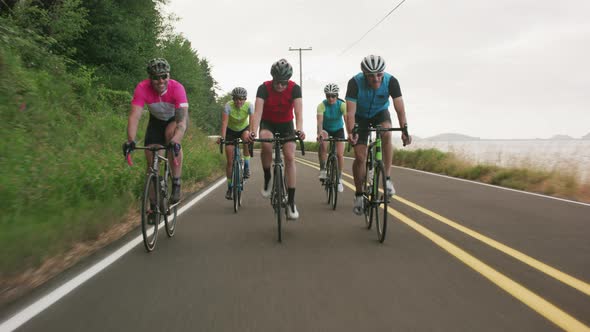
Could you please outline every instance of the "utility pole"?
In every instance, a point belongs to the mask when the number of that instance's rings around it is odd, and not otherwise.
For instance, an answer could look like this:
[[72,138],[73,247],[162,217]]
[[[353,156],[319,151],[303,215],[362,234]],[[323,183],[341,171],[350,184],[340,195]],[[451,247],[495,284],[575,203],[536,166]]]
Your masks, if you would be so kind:
[[302,56],[301,52],[304,51],[311,51],[312,49],[311,47],[305,48],[291,48],[290,46],[289,51],[297,51],[299,52],[299,56],[300,82],[300,86],[302,90],[303,83],[302,78]]

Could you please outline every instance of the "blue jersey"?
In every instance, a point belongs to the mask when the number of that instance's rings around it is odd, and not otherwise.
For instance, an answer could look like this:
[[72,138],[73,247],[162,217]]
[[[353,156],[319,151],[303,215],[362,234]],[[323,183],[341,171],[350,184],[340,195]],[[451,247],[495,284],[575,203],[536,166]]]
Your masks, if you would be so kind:
[[347,91],[346,100],[354,102],[358,105],[357,106],[355,117],[368,119],[373,117],[379,113],[388,109],[390,104],[389,97],[396,98],[402,95],[397,80],[391,75],[385,72],[379,89],[373,89],[369,87],[364,74],[360,72],[349,81],[349,91]]

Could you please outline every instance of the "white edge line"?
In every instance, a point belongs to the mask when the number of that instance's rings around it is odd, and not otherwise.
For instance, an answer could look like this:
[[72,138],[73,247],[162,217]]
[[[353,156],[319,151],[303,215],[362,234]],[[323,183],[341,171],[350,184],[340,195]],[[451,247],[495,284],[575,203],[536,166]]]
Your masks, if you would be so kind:
[[[533,195],[539,197],[561,201],[586,206],[590,206],[590,204],[561,198],[546,195],[524,191],[490,184],[449,176],[430,172],[404,167],[391,165],[391,167],[403,169],[417,172],[450,179],[481,185],[495,188],[525,194]],[[354,158],[345,156],[344,159],[354,160]],[[310,151],[309,153],[318,153],[316,152]]]
[[[116,261],[132,249],[137,245],[142,242],[142,235],[139,235],[111,254],[65,283],[17,313],[10,318],[0,324],[0,332],[9,331],[13,331],[40,313],[91,278]],[[227,181],[224,176],[209,188],[179,209],[177,216],[180,215],[221,185]],[[161,223],[160,227],[164,226]]]

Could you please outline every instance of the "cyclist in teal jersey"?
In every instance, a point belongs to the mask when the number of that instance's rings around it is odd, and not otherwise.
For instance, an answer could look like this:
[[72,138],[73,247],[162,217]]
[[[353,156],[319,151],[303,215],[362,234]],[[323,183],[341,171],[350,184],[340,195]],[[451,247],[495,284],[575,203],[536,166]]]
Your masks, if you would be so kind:
[[[247,139],[244,133],[249,129],[249,116],[254,113],[253,105],[247,101],[247,91],[242,87],[236,87],[231,91],[232,101],[226,102],[222,115],[221,138],[228,142],[232,141],[237,138]],[[234,145],[226,145],[225,149],[226,153],[226,174],[228,185],[228,189],[225,196],[227,200],[232,200],[232,176],[231,176],[234,153]],[[250,177],[249,161],[250,161],[249,149],[244,144],[244,180]]]
[[[344,129],[346,118],[346,102],[338,98],[339,88],[336,84],[330,83],[323,89],[326,97],[317,107],[317,130],[318,142],[321,138],[326,139],[329,137],[340,138],[344,139]],[[325,168],[329,143],[324,141],[321,146],[318,154],[320,165],[320,169],[319,180],[326,179],[327,173]],[[336,150],[338,161],[338,166],[340,173],[342,173],[344,146],[344,142],[336,142]],[[338,185],[338,191],[342,193],[343,189],[341,181]]]
[[[390,74],[385,72],[385,61],[381,56],[369,55],[361,61],[361,72],[349,80],[346,94],[347,114],[347,132],[350,143],[354,145],[355,155],[353,166],[354,183],[356,188],[353,212],[358,215],[363,214],[363,180],[365,176],[365,166],[367,155],[367,143],[369,132],[365,130],[371,125],[374,126],[379,125],[384,128],[392,128],[390,113],[388,109],[391,96],[400,127],[407,127],[407,122],[404,104],[398,80]],[[392,136],[391,132],[384,132],[382,136],[383,160],[385,166],[387,194],[391,196],[396,193],[390,177],[390,172],[393,154]],[[411,137],[402,133],[401,139],[405,145],[411,144]],[[356,122],[359,126],[359,134],[351,135]]]

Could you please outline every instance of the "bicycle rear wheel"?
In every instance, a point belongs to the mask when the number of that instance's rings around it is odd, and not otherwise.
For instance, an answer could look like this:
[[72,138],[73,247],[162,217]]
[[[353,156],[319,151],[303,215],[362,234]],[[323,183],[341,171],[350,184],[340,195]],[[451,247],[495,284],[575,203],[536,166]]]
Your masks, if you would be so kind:
[[[161,219],[161,216],[157,202],[159,202],[158,179],[154,174],[149,174],[146,178],[145,188],[143,196],[142,205],[141,222],[144,245],[147,251],[151,252],[154,248],[157,240],[158,226]],[[151,195],[152,199],[149,199]]]
[[331,160],[332,160],[330,167],[330,172],[329,170],[330,175],[329,180],[330,178],[330,185],[332,194],[331,195],[331,206],[333,210],[335,210],[337,205],[338,193],[339,174],[338,165],[335,156],[332,156]]
[[172,192],[173,178],[170,172],[168,172],[167,179],[167,196],[160,198],[166,201],[166,211],[164,211],[164,219],[165,223],[166,233],[168,237],[173,237],[175,233],[177,221],[177,217],[178,203],[171,205],[170,200],[171,200]]
[[277,165],[274,170],[273,189],[274,193],[273,197],[274,197],[273,205],[277,222],[277,228],[278,242],[282,242],[282,214],[281,212],[283,196],[282,194],[284,190],[283,186],[284,184],[283,176],[281,167]]
[[[373,201],[375,203],[373,213],[374,213],[377,232],[379,242],[383,244],[386,234],[387,225],[388,205],[389,200],[387,195],[385,171],[383,165],[381,161],[379,161],[376,166],[375,173],[375,190],[374,192],[376,195]],[[382,211],[379,211],[381,207]]]
[[234,159],[232,169],[232,176],[233,204],[234,212],[237,213],[239,209],[240,203],[240,169],[239,160]]

